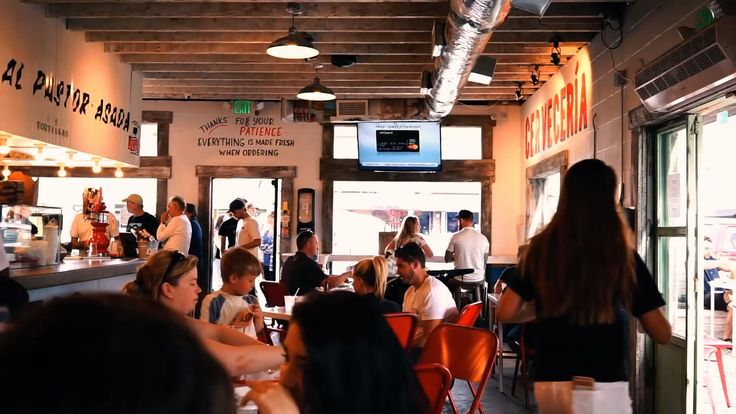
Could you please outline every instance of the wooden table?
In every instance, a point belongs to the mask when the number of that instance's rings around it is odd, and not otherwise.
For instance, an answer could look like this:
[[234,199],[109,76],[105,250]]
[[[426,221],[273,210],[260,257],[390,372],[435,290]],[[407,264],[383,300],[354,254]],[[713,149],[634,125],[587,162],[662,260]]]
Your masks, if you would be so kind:
[[278,306],[276,307],[263,307],[262,312],[264,317],[268,317],[274,319],[289,321],[291,318],[291,312],[286,313],[285,307]]

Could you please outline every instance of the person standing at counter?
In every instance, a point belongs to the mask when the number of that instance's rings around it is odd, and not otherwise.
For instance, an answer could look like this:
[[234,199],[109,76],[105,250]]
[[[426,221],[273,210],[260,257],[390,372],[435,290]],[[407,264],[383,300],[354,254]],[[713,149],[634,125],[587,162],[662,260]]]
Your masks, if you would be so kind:
[[188,252],[192,234],[192,227],[190,221],[184,214],[186,204],[184,200],[181,196],[172,196],[167,204],[167,210],[161,214],[161,223],[158,228],[156,233],[156,237],[160,242],[164,243],[164,249],[172,251]]
[[[93,233],[93,228],[90,222],[85,217],[84,213],[80,211],[74,218],[70,229],[71,245],[73,249],[87,249],[89,241]],[[114,214],[107,212],[107,220],[108,226],[106,227],[105,232],[110,240],[111,240],[119,235],[118,222]]]
[[198,271],[201,275],[204,270],[203,267],[204,262],[203,259],[202,230],[200,224],[197,219],[197,210],[195,205],[191,203],[186,203],[185,214],[188,219],[189,219],[192,230],[190,243],[188,253],[198,258]]
[[131,233],[131,228],[134,226],[145,229],[152,236],[156,237],[157,229],[159,226],[159,220],[153,215],[143,210],[143,198],[138,194],[131,194],[121,201],[125,201],[127,210],[132,216],[130,217],[126,226],[126,231]]

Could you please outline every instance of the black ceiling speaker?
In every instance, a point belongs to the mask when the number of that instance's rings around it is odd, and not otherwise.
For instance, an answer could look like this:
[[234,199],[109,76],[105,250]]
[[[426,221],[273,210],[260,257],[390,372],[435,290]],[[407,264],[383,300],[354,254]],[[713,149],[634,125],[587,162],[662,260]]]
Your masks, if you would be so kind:
[[344,68],[353,66],[357,61],[356,55],[331,55],[331,64],[335,66]]

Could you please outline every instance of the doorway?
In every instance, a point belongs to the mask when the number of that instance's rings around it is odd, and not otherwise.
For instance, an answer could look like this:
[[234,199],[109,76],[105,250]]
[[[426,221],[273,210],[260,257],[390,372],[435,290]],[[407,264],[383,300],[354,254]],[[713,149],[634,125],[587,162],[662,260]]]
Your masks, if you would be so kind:
[[[266,280],[273,280],[276,269],[276,262],[274,253],[275,228],[274,224],[278,208],[278,180],[267,178],[217,178],[212,180],[211,212],[210,218],[214,224],[210,236],[213,241],[210,245],[212,258],[212,290],[218,290],[222,285],[220,270],[221,247],[230,248],[235,241],[237,225],[229,226],[226,221],[238,221],[228,213],[229,203],[237,198],[245,199],[247,213],[258,222],[261,236],[261,245],[259,249],[259,258],[264,269],[263,276]],[[232,234],[227,233],[226,228],[232,230]]]
[[[736,362],[731,343],[723,340],[733,325],[728,316],[734,308],[709,297],[720,296],[736,287],[736,194],[733,190],[733,156],[736,152],[736,104],[708,105],[709,109],[690,115],[656,129],[653,135],[655,190],[656,197],[653,213],[655,220],[652,250],[655,276],[667,303],[666,313],[673,327],[672,344],[655,347],[655,413],[669,413],[727,412],[727,393],[732,399],[736,393]],[[722,355],[718,364],[716,350]]]
[[[253,180],[250,185],[255,194],[263,194],[264,207],[256,206],[265,210],[269,208],[274,211],[274,238],[273,246],[274,274],[278,275],[279,258],[281,253],[291,252],[291,232],[292,223],[282,221],[282,210],[276,207],[287,209],[294,204],[293,186],[296,175],[296,166],[254,167],[228,166],[196,166],[195,171],[198,178],[198,202],[199,220],[202,228],[203,240],[203,246],[211,246],[203,251],[203,260],[211,266],[197,278],[204,295],[212,291],[213,283],[213,260],[215,252],[213,238],[213,229],[218,217],[214,217],[216,213],[227,211],[230,201],[238,197],[243,197],[250,201],[252,197],[245,193],[247,188],[242,189],[237,187],[237,181],[232,181],[224,187],[228,190],[218,191],[225,201],[217,201],[213,196],[214,182],[221,179],[234,180],[246,179]],[[218,285],[221,285],[221,278],[218,277]],[[216,267],[219,271],[219,262]],[[271,199],[267,194],[272,194]]]

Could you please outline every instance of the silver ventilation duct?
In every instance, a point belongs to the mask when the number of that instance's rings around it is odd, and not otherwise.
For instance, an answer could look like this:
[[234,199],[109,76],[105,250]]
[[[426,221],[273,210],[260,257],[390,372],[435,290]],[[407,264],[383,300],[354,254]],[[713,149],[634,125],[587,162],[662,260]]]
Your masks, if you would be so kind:
[[449,114],[478,57],[483,51],[494,29],[504,21],[511,7],[511,0],[450,0],[450,12],[447,19],[446,30],[447,45],[435,63],[433,88],[426,98],[426,103],[429,119],[437,120]]
[[[449,13],[446,25],[446,35],[447,45],[443,50],[440,56],[435,62],[433,87],[430,93],[426,98],[427,115],[429,119],[437,120],[449,114],[477,59],[482,53],[494,30],[505,21],[511,7],[512,0],[451,0]],[[551,0],[516,0],[527,10],[532,10],[536,3],[537,12],[543,13]]]

